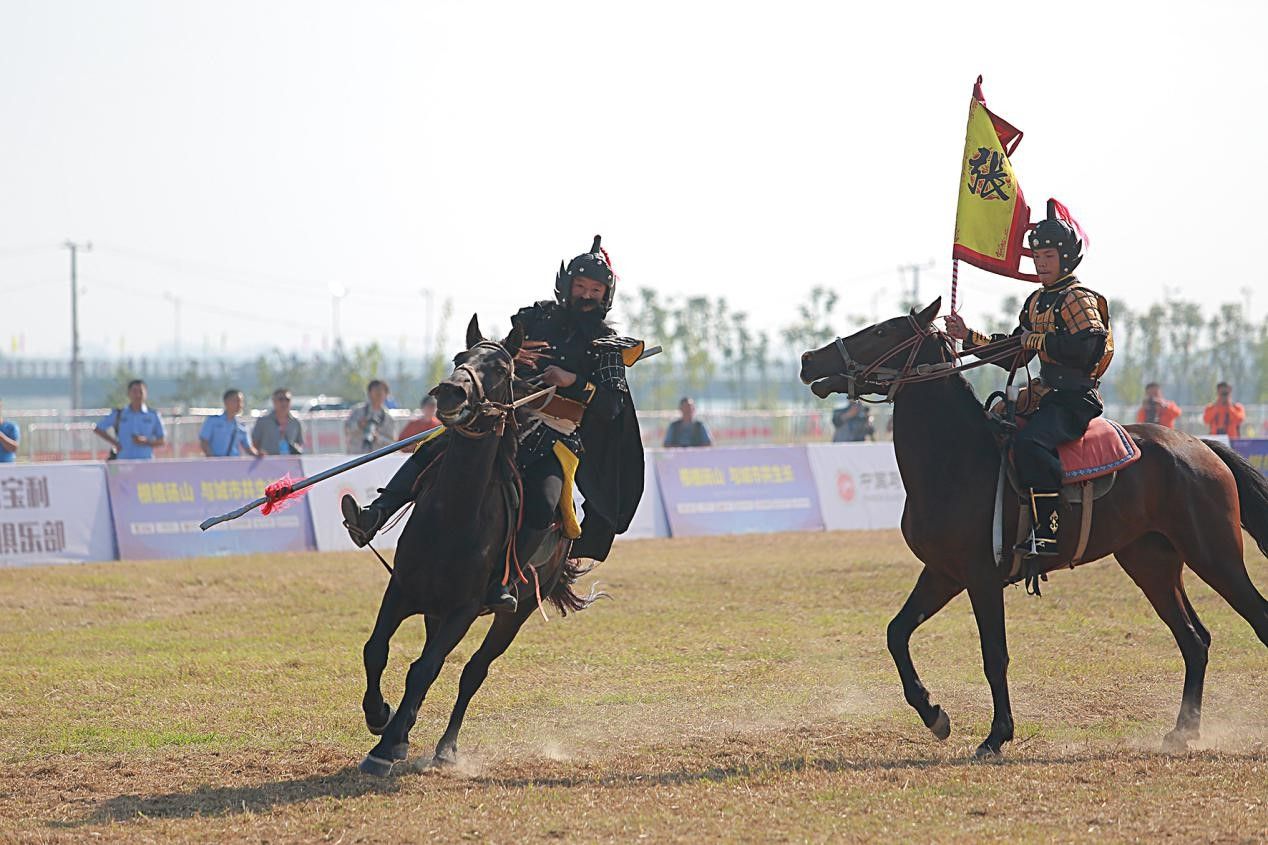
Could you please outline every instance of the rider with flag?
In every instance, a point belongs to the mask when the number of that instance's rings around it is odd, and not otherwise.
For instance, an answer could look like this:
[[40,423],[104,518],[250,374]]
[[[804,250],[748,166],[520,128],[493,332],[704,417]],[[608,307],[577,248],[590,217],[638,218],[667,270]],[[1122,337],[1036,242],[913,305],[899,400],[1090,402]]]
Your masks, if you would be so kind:
[[[550,386],[556,392],[543,402],[534,402],[519,410],[518,468],[523,482],[523,523],[516,538],[516,553],[520,561],[529,561],[558,518],[563,536],[572,541],[571,556],[605,560],[615,534],[625,532],[641,497],[643,485],[643,451],[634,405],[624,371],[644,350],[640,341],[617,336],[605,319],[614,299],[616,276],[596,234],[592,249],[559,266],[553,300],[539,301],[512,316],[513,325],[522,329],[526,338],[515,361],[518,392],[529,393]],[[413,498],[416,479],[443,449],[446,437],[444,429],[424,441],[368,506],[362,509],[350,495],[343,498],[341,507],[348,533],[358,548],[366,545],[391,517]],[[490,587],[487,605],[492,610],[514,612],[518,601],[500,579]],[[574,483],[586,501],[584,524],[578,524],[571,497]]]
[[[1114,352],[1108,305],[1105,298],[1082,285],[1073,273],[1084,256],[1084,235],[1061,205],[1049,199],[1047,219],[1038,222],[1028,237],[1041,289],[1028,296],[1021,310],[1019,326],[1011,335],[1019,337],[1027,360],[1037,355],[1040,361],[1040,378],[1031,384],[1023,412],[1033,409],[1025,426],[1018,431],[1013,442],[1014,460],[1020,484],[1028,489],[1033,520],[1032,536],[1016,548],[1032,556],[1057,555],[1058,511],[1063,474],[1057,446],[1082,437],[1091,421],[1104,410],[1097,388]],[[987,336],[969,329],[959,314],[952,312],[946,319],[947,333],[964,342],[965,352],[1007,338],[1002,334]]]

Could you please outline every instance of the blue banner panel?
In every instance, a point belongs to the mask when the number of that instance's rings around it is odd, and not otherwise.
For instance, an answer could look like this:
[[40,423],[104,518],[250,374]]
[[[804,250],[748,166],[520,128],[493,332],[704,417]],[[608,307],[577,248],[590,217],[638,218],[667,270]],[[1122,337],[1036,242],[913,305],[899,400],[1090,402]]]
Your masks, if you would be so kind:
[[288,508],[265,517],[257,510],[237,520],[220,524],[203,533],[198,526],[204,519],[233,509],[262,496],[267,485],[286,474],[299,479],[301,468],[299,457],[273,457],[257,459],[214,458],[188,461],[115,461],[107,464],[107,477],[119,554],[121,559],[146,559],[311,550],[316,549],[307,497],[293,501]]
[[688,536],[789,531],[824,530],[816,486],[805,447],[773,446],[759,447],[670,449],[656,453],[656,472],[672,536]]

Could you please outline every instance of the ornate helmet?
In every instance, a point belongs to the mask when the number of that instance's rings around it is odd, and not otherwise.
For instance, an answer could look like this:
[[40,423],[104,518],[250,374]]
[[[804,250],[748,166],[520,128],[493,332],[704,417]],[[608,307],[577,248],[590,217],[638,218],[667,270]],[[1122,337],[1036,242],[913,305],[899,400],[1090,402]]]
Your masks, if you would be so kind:
[[1047,218],[1037,223],[1030,233],[1029,242],[1031,250],[1054,248],[1058,250],[1060,258],[1060,271],[1064,276],[1072,273],[1084,257],[1084,244],[1086,237],[1081,228],[1063,205],[1054,199],[1048,199]]
[[602,283],[606,286],[606,292],[603,300],[602,311],[605,316],[610,309],[614,299],[616,277],[611,267],[610,257],[600,245],[601,236],[595,234],[591,250],[574,258],[565,266],[562,260],[555,280],[555,298],[560,304],[568,305],[571,297],[571,286],[573,279],[580,276]]

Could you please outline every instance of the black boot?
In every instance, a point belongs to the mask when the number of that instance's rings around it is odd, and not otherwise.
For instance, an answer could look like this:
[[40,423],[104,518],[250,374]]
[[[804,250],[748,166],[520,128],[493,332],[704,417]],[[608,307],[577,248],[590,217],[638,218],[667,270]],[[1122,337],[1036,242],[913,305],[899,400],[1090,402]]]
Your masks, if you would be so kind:
[[500,577],[490,585],[485,598],[485,608],[495,613],[515,613],[518,608],[518,601],[507,585],[501,583]]
[[417,452],[403,463],[384,488],[379,489],[380,495],[365,508],[361,508],[350,494],[341,499],[341,511],[350,537],[358,549],[368,544],[387,521],[411,499],[415,482],[425,466]]
[[1057,539],[1059,527],[1059,514],[1060,492],[1041,491],[1033,488],[1029,491],[1032,516],[1032,529],[1030,537],[1016,546],[1016,550],[1022,552],[1028,557],[1052,557],[1058,555]]

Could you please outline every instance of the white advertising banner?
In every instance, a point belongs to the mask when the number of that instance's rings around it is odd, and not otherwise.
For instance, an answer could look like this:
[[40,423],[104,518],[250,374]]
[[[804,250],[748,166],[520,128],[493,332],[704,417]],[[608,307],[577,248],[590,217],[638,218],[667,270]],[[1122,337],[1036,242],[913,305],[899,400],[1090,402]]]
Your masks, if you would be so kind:
[[[381,458],[313,486],[308,495],[316,543],[319,551],[347,551],[356,550],[344,527],[340,507],[342,495],[351,494],[363,506],[377,497],[379,488],[383,487],[409,455],[398,453]],[[350,455],[306,455],[301,458],[301,466],[306,477],[329,469],[351,459]],[[407,513],[393,528],[379,533],[373,544],[379,549],[394,549],[408,517]]]
[[818,492],[826,530],[859,530],[893,528],[899,527],[905,501],[905,494],[897,466],[892,443],[814,443],[808,447],[810,464]]
[[654,453],[645,451],[644,491],[638,508],[626,533],[617,536],[616,540],[629,539],[644,539],[669,537],[669,530],[654,464]]
[[100,463],[38,463],[34,464],[0,464],[0,567],[111,560],[115,559],[115,540],[104,465]]

